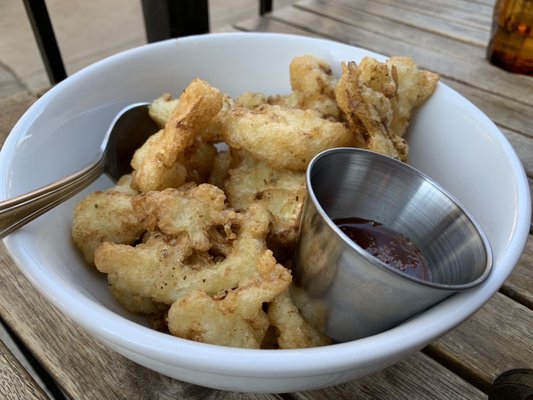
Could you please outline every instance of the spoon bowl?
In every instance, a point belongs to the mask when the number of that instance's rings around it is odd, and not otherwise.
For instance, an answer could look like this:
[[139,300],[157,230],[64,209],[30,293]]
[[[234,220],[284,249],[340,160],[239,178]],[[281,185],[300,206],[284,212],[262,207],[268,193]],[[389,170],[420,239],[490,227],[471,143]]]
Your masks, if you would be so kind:
[[0,238],[4,237],[76,194],[91,184],[104,172],[116,181],[123,175],[131,171],[130,161],[136,149],[140,147],[148,137],[160,129],[148,114],[148,103],[137,103],[128,106],[118,113],[105,136],[95,160],[84,168],[79,171],[45,186],[13,198],[0,202]]

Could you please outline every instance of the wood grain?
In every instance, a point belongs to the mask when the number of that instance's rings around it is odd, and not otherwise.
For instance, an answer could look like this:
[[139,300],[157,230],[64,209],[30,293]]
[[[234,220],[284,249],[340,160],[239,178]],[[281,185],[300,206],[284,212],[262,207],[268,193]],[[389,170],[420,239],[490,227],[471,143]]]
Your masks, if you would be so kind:
[[[297,8],[334,20],[386,37],[395,38],[410,43],[427,46],[432,44],[436,47],[441,48],[444,53],[453,57],[454,53],[464,49],[464,44],[456,37],[463,29],[462,25],[450,27],[448,22],[439,20],[435,23],[427,24],[433,29],[426,29],[418,24],[414,28],[409,20],[410,13],[401,13],[395,8],[395,18],[390,18],[385,14],[381,12],[381,5],[371,2],[343,2],[339,0],[334,2],[323,0],[308,0],[297,3]],[[472,55],[482,54],[483,50],[481,44],[487,41],[476,41],[474,35],[466,32],[460,35],[466,43],[475,43],[476,52]],[[289,10],[281,10],[272,16],[284,19],[283,14]],[[439,30],[434,30],[440,23],[446,26]],[[443,35],[441,31],[449,31],[448,35]],[[422,21],[428,22],[425,16]]]
[[459,22],[464,24],[477,26],[482,30],[489,31],[491,27],[486,25],[486,21],[492,19],[493,9],[493,2],[489,2],[485,4],[476,3],[469,0],[448,0],[444,2],[437,0],[404,0],[399,4],[393,0],[376,0],[377,2],[396,6],[406,9],[410,12],[417,12],[426,15],[430,15],[440,19]]
[[44,392],[7,348],[1,340],[0,342],[0,398],[6,400],[18,400],[22,399],[33,400],[44,400],[49,398]]
[[533,310],[526,307],[501,294],[497,293],[490,301],[468,320],[439,340],[427,346],[426,351],[431,356],[481,389],[486,392],[490,385],[496,377],[506,370],[517,368],[533,368]]
[[0,116],[0,146],[3,145],[4,141],[15,124],[22,115],[37,98],[26,93],[19,93],[19,94],[0,100],[0,109],[2,114]]
[[[336,0],[335,2],[351,8],[355,11],[363,12],[385,18],[386,20],[398,22],[439,34],[443,36],[478,45],[486,45],[489,35],[489,26],[485,26],[483,16],[478,13],[468,13],[456,8],[451,4],[440,2],[442,3],[408,2],[404,1],[400,2],[383,0],[381,1],[350,1]],[[387,24],[379,24],[384,30],[388,28]]]
[[353,382],[322,390],[311,392],[295,393],[294,398],[304,400],[349,399],[360,400],[404,399],[408,400],[415,399],[441,400],[485,399],[486,395],[422,353],[418,353],[395,365],[379,372]]

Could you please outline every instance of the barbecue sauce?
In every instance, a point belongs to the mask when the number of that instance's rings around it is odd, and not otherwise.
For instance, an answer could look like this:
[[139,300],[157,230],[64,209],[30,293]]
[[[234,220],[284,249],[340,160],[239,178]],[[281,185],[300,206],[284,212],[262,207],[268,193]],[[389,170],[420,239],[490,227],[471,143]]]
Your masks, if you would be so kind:
[[386,264],[410,276],[425,280],[429,280],[429,270],[426,259],[412,241],[403,235],[375,221],[354,217],[342,218],[332,220],[349,238],[366,251]]

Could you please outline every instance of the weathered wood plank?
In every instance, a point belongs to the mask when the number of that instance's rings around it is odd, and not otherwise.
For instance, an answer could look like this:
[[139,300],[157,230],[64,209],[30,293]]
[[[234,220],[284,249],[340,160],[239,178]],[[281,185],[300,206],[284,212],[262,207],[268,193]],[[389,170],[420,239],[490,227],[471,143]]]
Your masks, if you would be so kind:
[[0,342],[0,398],[7,400],[33,399],[44,400],[49,398],[8,349],[1,340]]
[[439,340],[427,346],[425,351],[432,357],[486,392],[495,378],[506,370],[517,368],[533,368],[533,310],[522,305],[501,294],[497,293],[488,303],[469,319]]
[[[296,3],[296,8],[309,11],[329,19],[334,19],[353,26],[388,37],[398,38],[418,46],[423,43],[427,46],[434,45],[452,56],[454,52],[462,51],[461,44],[467,43],[476,48],[477,53],[481,54],[486,43],[485,33],[480,37],[480,32],[469,27],[450,25],[450,23],[439,19],[435,21],[428,21],[427,17],[419,16],[415,19],[421,19],[421,23],[411,20],[414,19],[410,13],[402,13],[393,18],[379,12],[378,5],[373,4],[367,7],[363,6],[359,3],[352,4],[348,2],[332,2],[325,0],[307,0]],[[378,8],[372,12],[367,9],[373,7]],[[280,10],[280,14],[288,10]]]
[[461,25],[475,29],[487,33],[490,31],[492,11],[489,7],[482,7],[459,1],[448,1],[444,2],[409,0],[403,0],[400,2],[393,0],[374,0],[370,2],[366,0],[346,1],[348,0],[333,0],[352,5],[362,4],[363,7],[367,7],[368,3],[373,4],[379,9],[384,16],[402,19],[403,15],[407,13],[414,16],[420,16],[422,20],[425,19],[445,21],[456,26]]
[[418,29],[475,45],[479,47],[485,46],[489,37],[489,31],[472,26],[456,21],[452,21],[437,17],[399,9],[396,5],[392,6],[371,2],[353,2],[338,0],[333,2],[323,0],[319,1],[302,1],[297,3],[298,8],[313,10],[315,12],[325,12],[325,17],[333,17],[329,13],[334,10],[344,10],[335,16],[344,22],[349,23],[345,18],[352,17],[354,25],[358,25],[362,22],[366,23],[371,20],[378,21],[371,30],[378,30],[385,35],[395,35],[397,25],[402,25],[410,27],[415,27]]
[[[272,31],[324,36],[354,44],[385,54],[409,54],[423,67],[442,71],[446,82],[470,99],[499,124],[519,154],[527,170],[531,171],[531,142],[527,136],[533,136],[528,124],[531,114],[531,103],[526,95],[531,94],[531,81],[489,68],[472,68],[470,64],[478,65],[484,54],[482,39],[472,39],[479,29],[473,29],[465,18],[458,20],[463,30],[457,38],[471,44],[451,40],[453,23],[436,15],[425,16],[413,9],[417,0],[409,0],[404,3],[402,12],[396,11],[387,17],[355,10],[361,18],[353,19],[354,11],[344,12],[349,4],[327,8],[327,19],[313,19],[303,10],[296,12],[276,11],[274,17],[237,25],[244,30]],[[206,390],[167,379],[137,366],[120,356],[109,352],[68,321],[32,290],[27,281],[13,267],[0,249],[0,263],[11,265],[6,271],[0,271],[0,313],[8,313],[11,323],[24,332],[25,341],[33,346],[43,363],[58,376],[65,373],[64,369],[75,369],[70,377],[61,376],[73,398],[101,395],[100,390],[116,389],[107,398],[141,395],[168,398],[181,395],[186,398],[272,398],[272,396],[240,396]],[[498,327],[522,321],[530,326],[532,320],[524,307],[499,294],[468,321],[439,341],[427,348],[429,353],[485,388],[492,378],[505,369],[524,365],[517,361],[515,352],[504,354],[508,349],[515,349],[518,344],[527,350],[517,357],[531,357],[531,334],[524,336],[522,330],[514,328],[509,338]],[[423,355],[417,354],[394,367],[360,380],[326,391],[296,394],[297,398],[317,399],[322,398],[393,398],[402,386],[409,390],[419,382],[431,382],[420,391],[425,394],[435,379],[443,381],[445,398],[455,398],[456,391],[448,386],[457,383],[457,377]],[[528,247],[516,270],[502,288],[502,292],[530,308],[531,296],[531,243]],[[67,357],[65,367],[60,367],[64,361],[58,354],[59,346],[72,341],[73,345],[65,350],[69,353],[79,351],[79,346],[94,347],[97,356],[85,349],[79,355]],[[459,379],[458,394],[470,393],[469,398],[477,398],[481,393]],[[62,325],[58,337],[50,338],[58,332],[30,332],[43,324]],[[22,293],[29,298],[24,298],[21,306],[7,310],[8,300],[21,297]],[[99,382],[95,390],[94,382],[110,372],[119,376],[109,381]],[[90,377],[83,381],[85,372],[101,369],[105,370],[89,373]],[[7,125],[0,117],[0,134],[7,131],[1,127]],[[492,5],[493,0],[477,0],[478,3]],[[483,332],[485,340],[479,346],[479,332]],[[437,9],[438,1],[430,0],[433,10]],[[319,1],[304,1],[305,4],[326,4]],[[513,82],[508,92],[506,78]],[[34,316],[36,308],[45,316]],[[414,48],[412,55],[401,50]],[[49,346],[48,339],[52,344],[52,349],[43,348]],[[413,27],[414,23],[420,25],[422,29]],[[381,29],[385,21],[388,29]],[[388,0],[379,0],[383,6]],[[485,362],[490,366],[484,372]],[[144,386],[156,388],[147,391]],[[431,65],[441,65],[438,70]],[[424,398],[436,398],[427,394]],[[82,383],[72,381],[81,379]],[[318,16],[316,7],[313,11]]]
[[[240,21],[252,17],[259,16],[259,2],[255,0],[240,0],[224,1],[220,0],[216,1],[211,0],[209,4],[210,28],[211,32],[227,32],[229,27],[236,21]],[[273,8],[276,9],[282,8],[292,4],[294,0],[275,0],[273,3]]]
[[246,32],[263,32],[282,33],[299,35],[303,36],[318,37],[318,36],[310,32],[300,28],[289,25],[283,22],[278,21],[269,17],[262,18],[253,18],[238,22],[234,26],[235,29]]
[[496,1],[497,0],[467,0],[465,1],[469,1],[474,4],[485,5],[487,5],[493,7]]
[[[489,30],[493,14],[493,4],[495,1],[490,1],[485,4],[468,0],[448,0],[444,2],[440,0],[403,0],[402,5],[407,4],[412,11],[423,11],[419,9],[428,8],[431,14],[441,18],[451,19],[459,22],[472,20],[470,18],[476,18],[482,26],[482,29]],[[393,0],[375,0],[380,2],[384,2],[388,4],[399,4]]]
[[[398,31],[392,33],[380,32],[374,32],[362,27],[343,22],[337,18],[325,18],[321,15],[298,8],[287,8],[272,13],[272,18],[311,32],[317,35],[332,38],[338,41],[369,49],[387,55],[407,55],[416,60],[418,64],[425,68],[438,72],[443,76],[506,98],[512,99],[533,106],[533,97],[531,93],[533,86],[533,81],[530,77],[509,73],[491,65],[479,54],[480,48],[470,44],[456,41],[455,47],[464,49],[454,55],[447,53],[446,47],[437,46],[433,41],[425,42],[424,38],[432,34],[412,27],[404,26],[405,35]],[[352,24],[364,24],[364,19],[354,20],[347,10],[343,17],[350,20]],[[304,3],[309,4],[322,3],[314,0]],[[476,53],[475,62],[469,57]],[[411,37],[411,41],[406,41],[407,34]],[[450,42],[447,38],[441,37],[441,39]]]
[[12,128],[22,115],[36,99],[35,97],[26,93],[22,93],[0,100],[0,108],[1,112],[0,119],[0,147],[1,147]]
[[297,393],[293,395],[296,399],[305,400],[347,399],[360,400],[403,399],[461,400],[466,399],[482,399],[486,398],[485,394],[449,371],[422,353],[418,353],[391,367],[361,379],[339,386],[318,391]]
[[[370,14],[364,11],[357,10],[335,3],[331,3],[324,0],[310,0],[297,3],[299,8],[288,8],[274,12],[272,17],[280,21],[315,33],[320,36],[324,36],[336,39],[338,41],[361,46],[387,55],[400,54],[396,49],[398,43],[405,43],[411,47],[432,48],[437,48],[449,57],[458,56],[477,57],[483,53],[478,46],[473,46],[474,55],[464,49],[465,44],[438,34],[426,31],[403,22],[391,21],[377,14]],[[367,42],[372,48],[358,44],[362,41]],[[384,48],[380,52],[377,47]]]

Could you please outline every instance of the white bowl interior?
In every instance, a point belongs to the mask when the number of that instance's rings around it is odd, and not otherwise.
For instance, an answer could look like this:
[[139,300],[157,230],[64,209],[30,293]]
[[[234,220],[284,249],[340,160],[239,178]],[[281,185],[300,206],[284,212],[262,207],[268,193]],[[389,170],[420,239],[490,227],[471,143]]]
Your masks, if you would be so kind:
[[[515,153],[502,134],[489,119],[470,103],[446,85],[439,84],[436,92],[418,112],[412,122],[409,133],[411,164],[426,173],[454,194],[485,229],[493,250],[494,268],[488,280],[478,288],[452,297],[396,328],[362,340],[317,349],[273,351],[232,349],[190,342],[145,329],[143,320],[124,311],[109,294],[105,278],[86,266],[70,240],[71,213],[75,204],[90,192],[107,187],[112,183],[103,176],[83,192],[4,239],[9,252],[32,283],[67,315],[114,349],[142,364],[170,376],[196,383],[225,389],[251,391],[287,391],[308,389],[342,382],[390,365],[456,326],[474,312],[495,293],[511,272],[521,253],[529,231],[530,201],[527,180]],[[31,107],[12,131],[0,154],[0,194],[4,199],[49,183],[84,166],[94,157],[104,134],[116,113],[128,103],[151,100],[166,92],[177,94],[196,76],[233,96],[249,90],[273,94],[289,93],[290,89],[288,66],[294,55],[313,54],[329,61],[338,76],[342,60],[359,60],[366,55],[381,56],[338,43],[294,36],[269,34],[216,34],[167,41],[135,49],[112,57],[80,71],[52,89]],[[234,360],[232,367],[225,364],[229,356]]]

